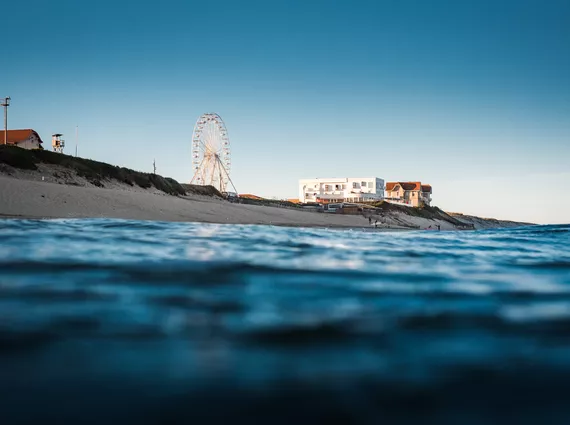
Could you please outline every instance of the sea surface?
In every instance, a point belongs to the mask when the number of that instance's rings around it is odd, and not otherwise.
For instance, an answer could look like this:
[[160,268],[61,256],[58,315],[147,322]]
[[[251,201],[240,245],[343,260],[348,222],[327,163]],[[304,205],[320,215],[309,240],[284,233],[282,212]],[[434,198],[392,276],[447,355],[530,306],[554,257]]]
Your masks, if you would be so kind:
[[117,220],[5,220],[0,220],[0,423],[142,424],[238,423],[289,424],[311,423],[402,424],[570,424],[570,225],[540,226],[482,231],[445,232],[426,231],[392,232],[153,222]]

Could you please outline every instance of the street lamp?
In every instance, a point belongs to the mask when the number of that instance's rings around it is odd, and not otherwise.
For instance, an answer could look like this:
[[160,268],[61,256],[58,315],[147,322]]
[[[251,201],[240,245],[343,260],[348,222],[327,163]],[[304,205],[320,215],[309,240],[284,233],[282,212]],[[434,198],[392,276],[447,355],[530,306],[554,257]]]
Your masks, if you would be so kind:
[[11,97],[7,97],[2,100],[2,104],[0,105],[4,107],[4,131],[5,129],[4,138],[4,145],[7,145],[7,129],[8,131],[7,124],[7,109],[10,104]]

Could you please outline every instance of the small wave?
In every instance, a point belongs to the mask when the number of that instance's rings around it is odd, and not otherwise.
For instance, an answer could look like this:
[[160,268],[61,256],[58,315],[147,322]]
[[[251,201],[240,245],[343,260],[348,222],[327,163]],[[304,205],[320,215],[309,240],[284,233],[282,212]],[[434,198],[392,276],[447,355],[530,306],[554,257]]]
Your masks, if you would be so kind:
[[76,302],[107,301],[115,300],[116,296],[112,294],[98,292],[85,289],[75,289],[69,290],[50,288],[43,288],[39,287],[31,288],[8,288],[0,286],[0,300],[21,300],[46,303],[51,302]]
[[517,267],[527,268],[544,269],[549,270],[564,269],[562,270],[570,269],[570,261],[560,261],[556,260],[552,261],[519,261],[514,262]]
[[[188,396],[232,395],[220,404],[224,410],[242,396],[252,403],[262,395],[281,397],[279,390],[296,397],[316,391],[330,391],[309,397],[306,405],[309,410],[319,403],[325,415],[333,409],[332,419],[349,418],[344,422],[378,422],[378,417],[416,415],[410,423],[420,423],[433,408],[442,416],[456,408],[459,415],[467,405],[472,416],[448,416],[448,423],[463,422],[492,423],[481,419],[480,393],[498,403],[515,392],[527,396],[537,389],[528,372],[544,373],[537,384],[562,410],[570,368],[567,343],[570,333],[569,226],[542,226],[469,232],[429,232],[380,233],[258,226],[141,222],[122,220],[0,220],[0,395],[4,400],[25,382],[19,403],[4,403],[15,411],[24,404],[32,414],[30,390],[48,398],[66,382],[72,382],[74,390],[61,400],[70,400],[78,390],[93,403],[111,402],[110,389],[140,388],[132,413],[144,406],[139,397],[149,393],[149,400],[168,400],[173,410],[157,408],[158,416],[183,408],[178,393],[192,412],[203,405],[188,403]],[[111,379],[100,397],[87,396],[86,384]],[[362,407],[342,417],[342,402]],[[523,411],[529,403],[513,403],[506,411]],[[279,385],[290,379],[296,379],[290,394]],[[540,423],[545,415],[529,416],[529,423]],[[40,385],[57,381],[59,385],[48,391]],[[266,423],[275,423],[275,410],[270,410]],[[80,409],[79,419],[94,411]],[[206,384],[219,386],[211,394]],[[117,396],[115,407],[125,401]],[[266,400],[265,408],[277,406]],[[122,390],[124,398],[134,393]]]
[[329,342],[336,344],[347,342],[346,340],[355,337],[340,323],[317,323],[294,326],[288,325],[262,329],[252,330],[242,335],[243,339],[249,342],[263,344],[269,344],[281,346],[299,345],[302,346],[314,345],[321,346]]
[[228,300],[216,300],[202,299],[185,295],[157,295],[148,297],[146,301],[152,304],[161,306],[188,309],[194,309],[206,310],[216,314],[229,313],[242,313],[246,310],[246,306],[240,302]]

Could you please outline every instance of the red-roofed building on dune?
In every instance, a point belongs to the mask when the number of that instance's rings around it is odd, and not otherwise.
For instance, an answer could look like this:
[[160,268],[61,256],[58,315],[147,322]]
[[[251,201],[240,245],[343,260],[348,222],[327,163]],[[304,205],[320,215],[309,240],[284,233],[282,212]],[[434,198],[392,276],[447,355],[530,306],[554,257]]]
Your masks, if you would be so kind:
[[[42,144],[43,142],[37,132],[31,129],[21,129],[17,130],[7,130],[7,144],[20,147],[26,149],[43,149]],[[1,129],[0,134],[0,144],[4,144],[5,136],[5,131]]]
[[429,185],[421,184],[421,182],[387,182],[385,190],[385,200],[390,202],[403,204],[413,206],[415,207],[425,205],[430,205],[431,201],[432,187]]

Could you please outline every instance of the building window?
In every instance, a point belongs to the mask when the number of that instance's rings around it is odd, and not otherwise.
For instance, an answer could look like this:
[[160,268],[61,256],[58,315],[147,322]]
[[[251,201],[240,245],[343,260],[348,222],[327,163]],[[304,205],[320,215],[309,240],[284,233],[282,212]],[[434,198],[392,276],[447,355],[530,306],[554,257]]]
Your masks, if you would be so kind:
[[362,181],[364,182],[361,182],[361,186],[363,187],[367,187],[367,186],[366,182]]
[[360,187],[359,183],[357,182],[353,182],[353,189],[359,189]]
[[341,190],[341,185],[335,185],[335,190]]

